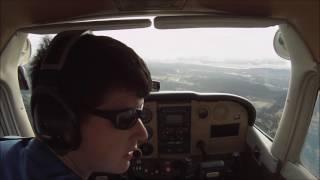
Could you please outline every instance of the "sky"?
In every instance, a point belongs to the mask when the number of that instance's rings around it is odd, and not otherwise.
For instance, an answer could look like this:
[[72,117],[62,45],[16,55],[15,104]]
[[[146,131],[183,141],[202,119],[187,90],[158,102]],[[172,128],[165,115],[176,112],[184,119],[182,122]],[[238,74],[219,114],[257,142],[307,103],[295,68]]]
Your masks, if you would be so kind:
[[156,56],[166,58],[173,55],[191,57],[200,55],[207,56],[213,56],[218,58],[233,57],[240,58],[257,57],[262,56],[266,57],[277,58],[272,46],[273,41],[273,37],[277,29],[276,28],[256,29],[244,29],[236,28],[238,29],[224,28],[181,29],[161,30],[152,28],[148,28],[143,30],[139,29],[131,30],[103,31],[97,32],[94,34],[104,35],[108,35],[125,42],[137,51],[148,57]]
[[[206,61],[214,61],[215,63],[226,64],[240,64],[245,62],[255,66],[258,64],[265,66],[272,64],[272,66],[286,67],[286,68],[290,67],[290,62],[279,57],[275,52],[273,48],[273,39],[278,27],[276,26],[265,28],[207,28],[185,29],[176,29],[164,30],[156,29],[152,27],[140,29],[119,30],[99,31],[95,31],[94,34],[99,35],[110,36],[123,42],[136,51],[141,57],[147,61],[165,61],[163,62],[182,61],[186,62],[188,61],[197,62],[197,60]],[[41,35],[29,35],[32,44],[34,44],[33,53],[38,46]]]

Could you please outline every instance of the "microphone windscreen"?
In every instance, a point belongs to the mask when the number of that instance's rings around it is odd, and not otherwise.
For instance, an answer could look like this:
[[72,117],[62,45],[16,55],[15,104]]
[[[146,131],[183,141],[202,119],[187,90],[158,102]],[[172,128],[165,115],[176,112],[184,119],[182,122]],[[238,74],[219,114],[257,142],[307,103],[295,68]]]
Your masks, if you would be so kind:
[[137,159],[141,157],[142,155],[142,151],[139,149],[138,149],[134,151],[133,154],[133,158]]

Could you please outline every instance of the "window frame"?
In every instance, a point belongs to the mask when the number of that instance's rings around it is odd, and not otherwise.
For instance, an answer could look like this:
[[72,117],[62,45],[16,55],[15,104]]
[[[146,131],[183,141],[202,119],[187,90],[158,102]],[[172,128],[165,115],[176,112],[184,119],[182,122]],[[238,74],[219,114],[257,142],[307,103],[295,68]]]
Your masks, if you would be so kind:
[[[311,174],[317,178],[319,178],[320,176],[320,172],[318,173],[319,177],[318,177],[312,173],[311,172],[303,163],[302,160],[302,153],[304,148],[305,142],[306,142],[309,131],[310,125],[311,127],[312,117],[313,117],[315,108],[320,108],[320,104],[319,107],[316,107],[316,102],[319,101],[320,101],[320,87],[318,90],[318,93],[316,97],[315,96],[315,101],[313,103],[313,108],[312,108],[313,110],[311,118],[309,122],[309,124],[305,135],[304,142],[303,142],[299,153],[299,157],[298,161],[301,166],[305,168],[305,170],[306,170]],[[319,128],[318,131],[320,131],[320,127],[317,128]]]

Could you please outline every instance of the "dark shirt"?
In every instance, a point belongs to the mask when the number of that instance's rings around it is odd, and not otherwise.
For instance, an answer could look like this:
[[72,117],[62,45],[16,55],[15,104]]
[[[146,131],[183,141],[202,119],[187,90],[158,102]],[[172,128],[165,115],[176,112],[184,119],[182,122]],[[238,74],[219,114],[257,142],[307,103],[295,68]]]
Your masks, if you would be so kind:
[[67,167],[63,163],[45,144],[38,140],[34,138],[18,139],[5,139],[1,138],[0,141],[0,180],[77,180],[82,179],[75,174]]

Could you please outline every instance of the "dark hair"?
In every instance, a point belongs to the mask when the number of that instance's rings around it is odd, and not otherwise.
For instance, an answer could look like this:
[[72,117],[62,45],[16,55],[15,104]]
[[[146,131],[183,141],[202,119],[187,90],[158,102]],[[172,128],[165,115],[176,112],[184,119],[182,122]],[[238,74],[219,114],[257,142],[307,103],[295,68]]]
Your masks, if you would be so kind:
[[[89,34],[82,36],[73,46],[68,53],[66,61],[59,75],[59,87],[57,87],[59,93],[66,102],[76,111],[81,111],[82,108],[87,107],[95,107],[102,103],[102,96],[111,91],[121,88],[134,92],[139,97],[144,97],[148,95],[151,90],[151,86],[152,82],[149,70],[143,60],[130,48],[119,41],[109,37],[103,36],[97,36]],[[32,89],[37,88],[37,81],[39,73],[40,64],[45,55],[49,45],[47,37],[45,38],[32,64],[32,72],[31,76],[32,80]]]

